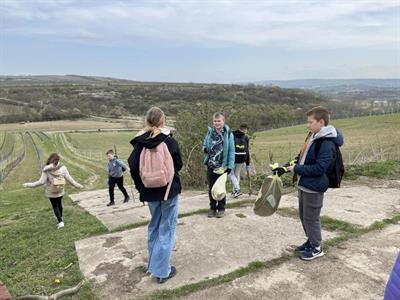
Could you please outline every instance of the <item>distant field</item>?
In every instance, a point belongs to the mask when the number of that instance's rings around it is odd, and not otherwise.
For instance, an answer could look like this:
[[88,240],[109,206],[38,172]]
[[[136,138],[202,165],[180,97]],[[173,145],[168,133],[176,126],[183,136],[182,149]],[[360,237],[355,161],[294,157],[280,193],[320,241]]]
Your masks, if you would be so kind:
[[106,160],[104,153],[109,149],[114,149],[114,145],[116,146],[118,154],[123,160],[127,160],[133,148],[130,143],[130,142],[136,134],[137,131],[130,131],[128,132],[101,132],[79,133],[70,133],[66,134],[67,140],[74,148],[82,154],[86,156],[95,160],[99,159]]
[[19,106],[13,105],[8,104],[0,103],[0,116],[5,115],[9,115],[21,113],[23,111],[23,107]]
[[[330,124],[340,129],[343,134],[345,139],[345,143],[341,150],[346,164],[358,164],[373,161],[391,159],[400,159],[400,114],[392,114],[390,115],[383,115],[363,117],[348,119],[332,120]],[[252,148],[252,153],[258,163],[264,166],[269,162],[269,153],[272,153],[274,162],[285,162],[298,153],[307,133],[306,125],[295,126],[265,131],[256,133]]]
[[43,131],[48,132],[61,131],[84,130],[112,129],[133,129],[137,130],[143,126],[141,121],[137,120],[109,119],[106,121],[102,121],[87,119],[83,120],[69,121],[68,120],[26,123],[22,124],[18,123],[0,124],[0,130],[27,131]]

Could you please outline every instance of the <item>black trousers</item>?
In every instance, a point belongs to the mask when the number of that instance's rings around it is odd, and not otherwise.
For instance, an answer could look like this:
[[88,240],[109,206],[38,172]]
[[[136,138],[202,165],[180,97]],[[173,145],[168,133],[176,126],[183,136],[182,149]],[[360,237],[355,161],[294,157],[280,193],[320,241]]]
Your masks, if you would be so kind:
[[116,184],[120,190],[123,194],[125,198],[129,198],[128,194],[126,190],[123,185],[123,176],[117,178],[109,176],[108,182],[109,184],[109,190],[110,202],[114,202],[114,189]]
[[212,198],[211,191],[213,186],[215,182],[222,174],[215,174],[211,168],[208,168],[207,171],[208,188],[209,192],[210,208],[211,209],[215,211],[217,210],[220,211],[225,211],[226,197],[219,201],[217,201]]
[[62,198],[64,197],[60,196],[62,197],[53,198],[49,198],[50,201],[52,205],[54,213],[59,223],[60,222],[62,221],[63,208],[62,205]]

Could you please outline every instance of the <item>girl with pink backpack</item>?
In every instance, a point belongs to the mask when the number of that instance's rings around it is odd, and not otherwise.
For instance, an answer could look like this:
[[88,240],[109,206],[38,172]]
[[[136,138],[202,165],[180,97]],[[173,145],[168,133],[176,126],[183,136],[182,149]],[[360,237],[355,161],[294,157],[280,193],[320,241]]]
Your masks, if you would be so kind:
[[134,149],[128,160],[132,178],[140,195],[140,200],[148,203],[151,216],[151,220],[148,226],[148,262],[147,271],[161,283],[164,282],[176,275],[176,269],[170,262],[175,241],[175,237],[178,212],[178,198],[181,191],[181,185],[178,172],[180,171],[183,165],[178,144],[172,136],[170,130],[165,127],[166,123],[165,115],[161,109],[157,107],[153,107],[148,110],[145,118],[146,124],[146,128],[139,132],[131,142]]

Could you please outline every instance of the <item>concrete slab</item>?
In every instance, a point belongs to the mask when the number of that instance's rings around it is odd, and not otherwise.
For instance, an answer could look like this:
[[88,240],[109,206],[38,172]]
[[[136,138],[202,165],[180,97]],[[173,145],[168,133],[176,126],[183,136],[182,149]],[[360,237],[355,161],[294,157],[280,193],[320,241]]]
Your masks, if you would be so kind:
[[[84,192],[70,195],[71,199],[88,212],[96,217],[110,230],[114,229],[120,226],[125,225],[133,224],[149,220],[150,219],[150,215],[148,207],[143,205],[139,200],[139,195],[134,191],[134,201],[130,201],[127,203],[122,203],[123,199],[122,193],[116,188],[115,195],[116,200],[116,205],[109,207],[105,206],[109,201],[108,190],[104,189],[100,190]],[[209,206],[208,194],[206,192],[196,191],[185,191],[181,194],[180,203],[180,213],[187,213],[202,209],[207,209]],[[256,195],[250,197],[247,195],[243,195],[235,199],[229,196],[227,197],[227,203],[232,203],[245,200],[255,199]],[[130,191],[130,195],[132,198],[132,194]]]
[[[225,274],[244,266],[253,261],[261,260],[265,261],[280,257],[290,244],[298,244],[304,241],[304,235],[299,221],[292,218],[283,217],[276,214],[270,217],[261,217],[254,215],[251,206],[227,210],[224,219],[210,219],[203,215],[195,215],[180,219],[177,228],[177,241],[172,263],[178,268],[178,273],[175,278],[161,286],[152,279],[144,274],[147,258],[147,228],[143,227],[86,239],[76,242],[76,247],[79,259],[80,267],[85,277],[94,281],[98,291],[103,299],[137,299],[151,293],[160,288],[167,289],[174,288]],[[336,235],[333,233],[323,232],[325,239]]]
[[[400,212],[400,189],[392,188],[373,188],[366,186],[355,186],[351,187],[345,187],[337,189],[329,189],[325,195],[324,200],[324,205],[321,214],[336,219],[363,226],[368,226],[377,221],[392,217]],[[280,203],[280,207],[288,207],[298,209],[298,202],[297,193],[283,196]]]
[[217,299],[221,300],[244,299],[327,299],[383,299],[384,290],[388,277],[399,251],[400,243],[400,225],[392,225],[380,232],[371,233],[349,241],[330,251],[325,257],[309,262],[304,262],[296,258],[288,262],[270,269],[261,271],[235,280],[229,283],[192,294],[184,299]]

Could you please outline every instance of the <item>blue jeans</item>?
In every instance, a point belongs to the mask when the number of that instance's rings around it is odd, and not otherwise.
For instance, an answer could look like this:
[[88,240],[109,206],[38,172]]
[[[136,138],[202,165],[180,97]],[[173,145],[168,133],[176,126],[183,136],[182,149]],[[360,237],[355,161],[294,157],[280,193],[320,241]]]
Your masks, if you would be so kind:
[[179,195],[177,195],[173,198],[163,201],[148,202],[151,215],[151,220],[148,226],[148,270],[154,277],[165,278],[169,276],[171,269],[170,261],[175,242],[177,218],[178,216],[178,201]]

